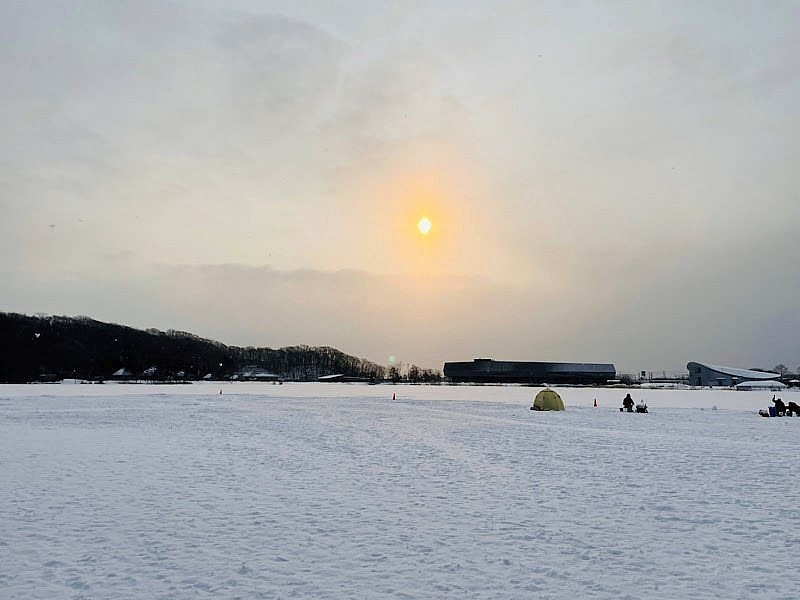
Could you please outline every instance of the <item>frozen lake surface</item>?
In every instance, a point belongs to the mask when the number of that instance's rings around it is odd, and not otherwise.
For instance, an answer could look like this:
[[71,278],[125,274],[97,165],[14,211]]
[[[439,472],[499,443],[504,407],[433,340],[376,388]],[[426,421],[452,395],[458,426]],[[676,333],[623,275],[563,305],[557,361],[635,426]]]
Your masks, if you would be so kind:
[[617,409],[626,390],[559,389],[568,409],[560,414],[528,411],[537,388],[512,387],[224,384],[187,386],[85,385],[0,386],[0,598],[409,598],[554,599],[797,598],[800,587],[800,419],[763,419],[755,413],[771,404],[772,392],[633,390],[634,399],[647,399],[651,414],[621,414]]

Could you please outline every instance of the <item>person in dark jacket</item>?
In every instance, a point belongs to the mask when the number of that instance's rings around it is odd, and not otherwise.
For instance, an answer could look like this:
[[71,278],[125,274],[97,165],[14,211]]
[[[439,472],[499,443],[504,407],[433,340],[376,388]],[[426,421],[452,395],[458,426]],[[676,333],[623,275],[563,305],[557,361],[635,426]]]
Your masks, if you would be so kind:
[[782,399],[778,398],[776,399],[773,395],[773,402],[775,405],[776,412],[778,416],[783,416],[786,412],[786,406],[782,400]]
[[623,403],[623,408],[628,412],[633,412],[634,401],[629,393],[628,393],[623,400],[622,405]]
[[800,416],[800,407],[797,403],[793,401],[789,401],[787,405],[787,416]]

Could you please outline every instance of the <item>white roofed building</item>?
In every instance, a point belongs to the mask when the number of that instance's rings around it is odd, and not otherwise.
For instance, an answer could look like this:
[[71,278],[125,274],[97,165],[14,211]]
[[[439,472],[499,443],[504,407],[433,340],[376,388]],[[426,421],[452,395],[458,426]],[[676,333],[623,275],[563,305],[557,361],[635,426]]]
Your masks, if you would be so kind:
[[276,381],[280,380],[280,376],[261,367],[252,365],[245,367],[234,376],[234,379],[245,381]]
[[694,362],[690,362],[686,365],[689,372],[689,384],[693,386],[710,387],[731,387],[743,382],[768,381],[777,380],[781,376],[777,373],[737,368]]
[[754,391],[781,391],[787,389],[787,386],[781,382],[776,380],[763,381],[747,381],[740,383],[735,386],[735,390]]

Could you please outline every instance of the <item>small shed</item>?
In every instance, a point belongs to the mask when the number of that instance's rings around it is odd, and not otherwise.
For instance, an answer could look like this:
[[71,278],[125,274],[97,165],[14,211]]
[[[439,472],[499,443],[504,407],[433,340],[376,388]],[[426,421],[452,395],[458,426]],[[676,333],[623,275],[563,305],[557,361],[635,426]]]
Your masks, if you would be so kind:
[[786,389],[786,385],[778,381],[745,381],[734,386],[736,390],[753,391],[780,391]]
[[245,381],[277,381],[280,379],[279,375],[268,371],[264,368],[257,366],[245,366],[242,370],[237,373],[238,377],[236,378]]
[[128,369],[123,367],[111,374],[111,378],[117,380],[131,380],[135,378],[135,374]]

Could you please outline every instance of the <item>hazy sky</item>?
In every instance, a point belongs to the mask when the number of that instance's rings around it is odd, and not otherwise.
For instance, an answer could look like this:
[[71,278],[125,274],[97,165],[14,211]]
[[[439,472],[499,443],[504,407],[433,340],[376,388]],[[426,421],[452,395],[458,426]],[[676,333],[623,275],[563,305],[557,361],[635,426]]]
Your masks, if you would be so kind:
[[[620,370],[680,370],[691,360],[745,367],[800,366],[800,2],[295,2],[236,1],[214,2],[0,2],[0,311],[79,315],[135,326],[182,329],[238,346],[330,345],[385,365],[393,355],[403,362],[440,369],[445,360],[496,359],[614,362]],[[424,214],[434,225],[426,237],[415,226]]]

